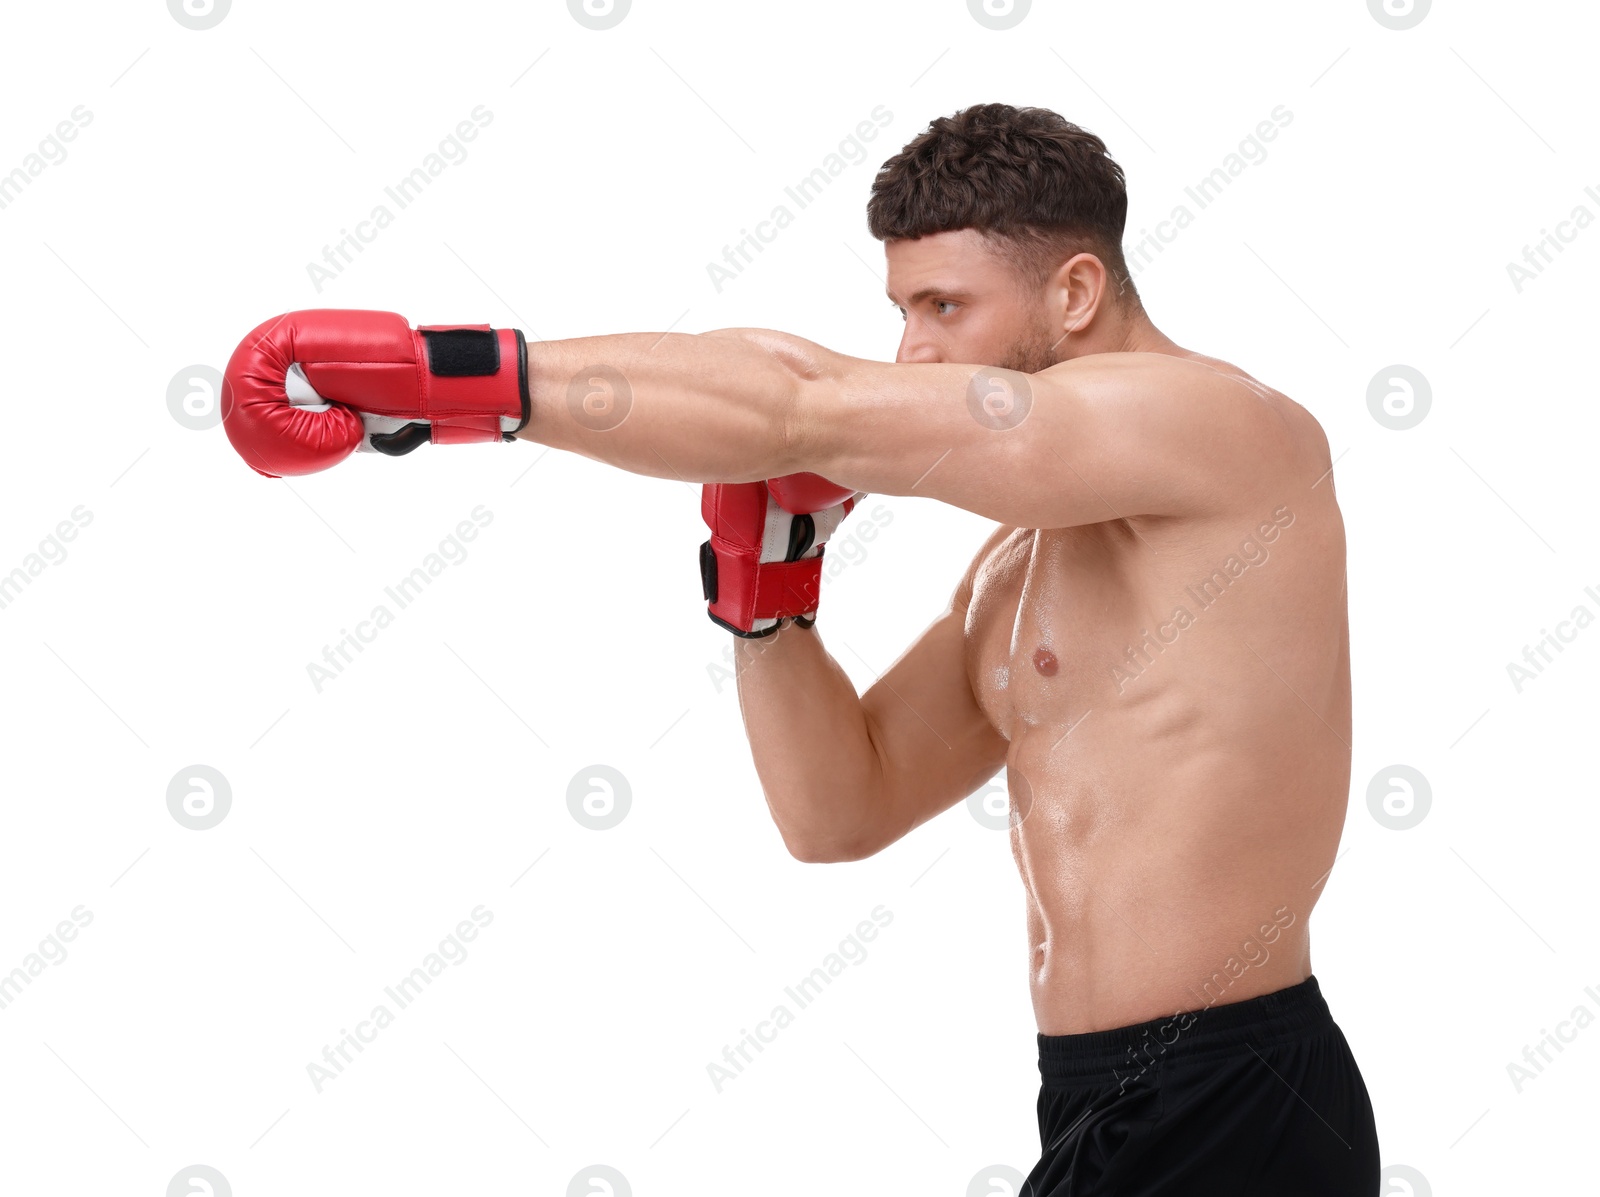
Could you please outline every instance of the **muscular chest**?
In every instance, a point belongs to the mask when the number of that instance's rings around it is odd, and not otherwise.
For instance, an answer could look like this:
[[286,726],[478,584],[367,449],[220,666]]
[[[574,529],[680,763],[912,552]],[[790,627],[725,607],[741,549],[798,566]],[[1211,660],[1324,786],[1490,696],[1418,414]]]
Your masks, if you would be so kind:
[[996,728],[1010,739],[1024,724],[1069,713],[1095,633],[1095,624],[1111,601],[1107,593],[1117,585],[1119,547],[1106,524],[1083,528],[1050,530],[1016,529],[995,544],[975,572],[966,628],[968,677],[980,707]]

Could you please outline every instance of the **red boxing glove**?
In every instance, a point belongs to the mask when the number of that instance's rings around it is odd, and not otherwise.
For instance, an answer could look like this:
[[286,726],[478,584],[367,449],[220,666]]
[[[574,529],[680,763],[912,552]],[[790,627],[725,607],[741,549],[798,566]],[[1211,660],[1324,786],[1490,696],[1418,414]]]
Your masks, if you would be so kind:
[[230,358],[223,380],[223,422],[229,440],[252,468],[268,477],[309,474],[334,466],[358,448],[398,456],[429,440],[442,445],[507,440],[526,424],[530,412],[524,334],[482,325],[423,326],[413,330],[406,319],[394,313],[358,310],[310,310],[287,313],[261,324],[242,341]]
[[806,627],[812,626],[820,595],[821,564],[824,544],[861,497],[861,493],[834,484],[814,474],[800,473],[764,482],[703,485],[702,516],[713,534],[699,549],[703,589],[712,621],[741,637],[757,638],[776,632],[787,617]]

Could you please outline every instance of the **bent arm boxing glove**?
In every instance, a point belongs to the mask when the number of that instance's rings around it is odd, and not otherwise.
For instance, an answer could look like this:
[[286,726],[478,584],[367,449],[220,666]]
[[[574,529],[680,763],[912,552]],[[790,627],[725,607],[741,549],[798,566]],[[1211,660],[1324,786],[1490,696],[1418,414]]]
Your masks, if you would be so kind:
[[390,312],[356,310],[311,310],[286,313],[257,327],[236,347],[223,379],[223,422],[229,440],[252,468],[268,477],[309,474],[334,466],[359,448],[398,456],[429,440],[442,445],[507,440],[527,423],[530,409],[523,333],[481,325],[411,326],[405,318]]
[[699,549],[703,589],[712,621],[741,637],[756,638],[776,632],[787,617],[808,628],[813,623],[820,595],[821,563],[825,543],[862,495],[812,474],[802,473],[762,482],[729,484],[711,483],[703,486],[702,513],[712,535]]

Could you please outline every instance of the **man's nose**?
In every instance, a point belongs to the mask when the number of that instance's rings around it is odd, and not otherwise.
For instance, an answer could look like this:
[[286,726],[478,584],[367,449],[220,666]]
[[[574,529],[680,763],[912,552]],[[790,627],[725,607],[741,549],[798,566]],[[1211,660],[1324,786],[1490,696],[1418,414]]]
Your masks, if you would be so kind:
[[900,342],[895,361],[902,364],[909,363],[927,364],[941,362],[940,352],[942,348],[938,341],[920,326],[920,322],[908,319]]

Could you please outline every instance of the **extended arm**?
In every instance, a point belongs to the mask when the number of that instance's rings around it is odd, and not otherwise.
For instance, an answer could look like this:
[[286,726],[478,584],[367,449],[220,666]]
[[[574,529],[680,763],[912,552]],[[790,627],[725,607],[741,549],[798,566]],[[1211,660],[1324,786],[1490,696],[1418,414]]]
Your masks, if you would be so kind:
[[221,404],[228,437],[253,469],[272,477],[326,470],[360,448],[398,456],[421,444],[531,439],[648,475],[698,482],[747,482],[799,473],[816,473],[849,490],[935,498],[1013,526],[1063,527],[1133,516],[1189,515],[1217,500],[1220,479],[1248,477],[1263,447],[1286,444],[1286,430],[1259,396],[1198,360],[1156,353],[1088,354],[1032,375],[971,365],[882,363],[838,354],[796,336],[759,329],[732,329],[703,334],[625,334],[525,344],[519,332],[482,326],[412,326],[395,313],[316,309],[285,314],[259,325],[236,349],[225,372]]
[[1017,526],[1064,527],[1128,516],[1186,514],[1206,502],[1208,476],[1250,466],[1243,454],[1258,451],[1260,423],[1274,420],[1253,395],[1196,361],[1157,354],[1097,354],[1030,375],[959,364],[894,364],[847,357],[785,333],[732,328],[708,334],[629,334],[540,343],[528,346],[532,415],[518,436],[583,454],[637,473],[695,481],[751,481],[808,470],[855,490],[892,495],[924,495]]

